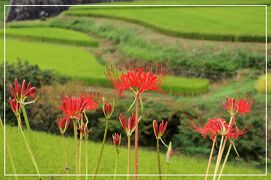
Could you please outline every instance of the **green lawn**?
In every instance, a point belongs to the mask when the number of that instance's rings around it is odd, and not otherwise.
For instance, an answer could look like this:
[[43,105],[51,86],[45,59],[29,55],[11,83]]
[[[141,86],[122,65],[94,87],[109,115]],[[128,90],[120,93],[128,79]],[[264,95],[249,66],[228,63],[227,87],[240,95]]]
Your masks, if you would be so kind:
[[[62,173],[63,163],[63,153],[62,140],[61,136],[50,135],[46,133],[36,132],[31,132],[32,144],[40,171],[43,174],[57,174]],[[6,126],[6,141],[8,144],[10,152],[14,158],[17,173],[26,174],[32,173],[35,174],[35,170],[32,164],[24,145],[23,140],[18,128],[14,127]],[[207,162],[207,158],[183,155],[181,152],[175,152],[175,156],[173,158],[169,169],[169,173],[174,174],[204,174]],[[140,147],[139,156],[139,174],[157,174],[156,153],[152,150],[148,150]],[[114,170],[115,148],[111,145],[111,135],[108,135],[108,142],[105,147],[104,154],[102,159],[99,173],[108,174],[113,174]],[[257,174],[264,173],[260,170],[255,168],[248,163],[241,163],[243,162],[235,163],[233,162],[228,164],[225,169],[225,173],[238,174],[253,173]],[[101,146],[100,144],[92,142],[88,144],[88,173],[93,173],[96,161],[97,161],[97,155]],[[126,165],[127,161],[126,159],[127,151],[125,147],[120,147],[120,156],[119,169],[118,173],[122,174],[126,174]],[[73,138],[66,138],[69,161],[69,167],[74,170],[74,159],[71,158],[74,151]],[[10,161],[6,159],[6,173],[11,174],[13,173],[11,166]],[[161,160],[164,171],[165,168],[165,153],[161,154]],[[3,131],[1,127],[0,132],[0,144],[3,145]],[[85,144],[83,144],[82,155],[84,161],[85,155]],[[85,173],[85,161],[82,162],[82,173]],[[0,154],[0,161],[3,162],[3,152],[1,149]],[[0,168],[1,174],[3,174],[3,168]],[[107,179],[104,177],[100,177],[96,179]],[[147,179],[157,179],[157,177],[150,178]],[[117,179],[126,179],[120,177]],[[238,178],[230,178],[233,179],[240,179]],[[255,179],[252,176],[251,179]],[[190,179],[196,178],[194,177]],[[133,148],[132,153],[133,155]]]
[[[98,45],[97,41],[92,38],[89,36],[83,33],[71,30],[69,30],[58,28],[54,28],[43,27],[39,28],[22,28],[18,29],[14,28],[7,28],[6,31],[6,36],[9,37],[16,38],[20,38],[26,40],[33,40],[48,41],[52,42],[78,45],[89,46],[96,46]],[[0,30],[0,34],[3,33]]]
[[[91,16],[122,19],[123,20],[143,25],[163,33],[170,35],[179,36],[189,38],[218,40],[243,41],[265,41],[265,7],[175,7],[165,8],[161,7],[145,8],[139,8],[125,7],[114,9],[115,8],[71,7],[70,10],[64,12],[65,15],[82,16]],[[270,31],[268,35],[271,35]]]

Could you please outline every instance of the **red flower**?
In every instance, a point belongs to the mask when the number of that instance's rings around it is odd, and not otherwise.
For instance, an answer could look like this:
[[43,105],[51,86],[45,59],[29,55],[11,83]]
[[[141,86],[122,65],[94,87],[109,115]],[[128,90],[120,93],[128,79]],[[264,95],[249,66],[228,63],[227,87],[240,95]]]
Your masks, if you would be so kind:
[[14,80],[14,85],[13,87],[10,83],[8,86],[10,90],[10,92],[13,98],[15,99],[19,99],[20,101],[24,101],[25,99],[26,98],[30,96],[34,99],[35,99],[36,95],[36,88],[31,86],[30,82],[29,82],[26,87],[26,82],[27,81],[23,80],[22,85],[19,84],[17,79]]
[[121,134],[114,133],[112,136],[113,140],[113,143],[115,146],[116,147],[120,146],[121,142]]
[[162,137],[166,130],[168,123],[169,122],[164,123],[164,121],[161,122],[159,126],[159,127],[158,129],[158,124],[156,120],[154,120],[153,123],[153,130],[155,135],[157,139],[160,139]]
[[153,68],[151,65],[148,69],[147,66],[135,68],[135,67],[131,65],[132,66],[127,66],[127,68],[119,68],[111,66],[111,68],[108,68],[106,72],[105,73],[107,77],[112,83],[112,84],[115,88],[119,90],[119,95],[121,95],[124,90],[131,90],[136,91],[138,95],[143,92],[146,91],[160,91],[159,87],[161,84],[164,78],[165,74],[165,69],[160,66],[156,66],[155,70],[157,71],[153,72]]
[[99,101],[98,99],[96,103],[95,98],[96,97],[100,98],[99,97],[99,94],[97,94],[93,92],[89,93],[85,93],[80,96],[81,99],[82,97],[82,101],[85,101],[84,107],[82,107],[83,109],[83,111],[93,110],[97,109],[99,104],[98,101]]
[[16,102],[16,99],[11,99],[13,98],[9,97],[9,103],[11,108],[15,115],[19,114],[20,110],[20,105],[17,100]]
[[67,129],[70,122],[70,119],[68,118],[62,117],[64,118],[60,118],[58,121],[58,126],[61,133],[62,134],[64,134],[66,130]]
[[220,134],[223,135],[225,135],[227,131],[232,127],[226,123],[225,119],[221,118],[212,118],[214,119],[209,119],[207,123],[202,127],[201,127],[197,125],[191,120],[190,119],[190,124],[191,124],[195,131],[201,133],[201,134],[205,139],[206,137],[206,135],[209,134],[211,140],[214,140],[214,137]]
[[70,97],[66,95],[61,100],[60,111],[61,109],[66,116],[65,118],[75,118],[80,119],[82,116],[82,114],[84,111],[97,109],[98,107],[98,103],[94,101],[92,94],[84,94],[79,97],[72,96]]
[[126,117],[121,113],[120,112],[119,119],[121,124],[124,130],[127,135],[127,136],[131,136],[133,132],[135,130],[136,124],[136,120],[134,112],[131,117],[128,118],[128,122],[126,122]]
[[70,97],[66,95],[65,97],[60,100],[62,101],[60,107],[60,108],[66,116],[65,118],[75,118],[80,119],[84,110],[86,106],[86,102],[84,98],[80,97],[81,98],[78,98],[74,96]]
[[245,128],[241,130],[240,131],[238,127],[234,127],[236,128],[231,128],[227,133],[226,135],[227,139],[236,140],[240,137],[247,133],[248,132],[248,128]]
[[113,112],[113,108],[114,104],[113,106],[114,102],[112,103],[106,103],[106,102],[104,99],[103,106],[103,110],[105,117],[109,118],[112,114]]
[[240,98],[237,100],[234,98],[229,98],[227,95],[226,100],[226,101],[223,105],[224,109],[228,111],[231,115],[236,115],[238,113],[242,115],[251,112],[251,108],[253,103],[253,100],[247,98],[245,99]]

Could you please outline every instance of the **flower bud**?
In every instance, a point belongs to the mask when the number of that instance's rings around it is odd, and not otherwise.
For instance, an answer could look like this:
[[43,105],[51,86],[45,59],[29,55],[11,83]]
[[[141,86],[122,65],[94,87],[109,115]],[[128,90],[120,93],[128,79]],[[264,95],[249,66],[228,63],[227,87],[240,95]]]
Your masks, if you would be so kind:
[[168,123],[168,122],[163,123],[165,122],[163,121],[159,124],[159,128],[158,125],[158,124],[156,120],[154,120],[153,123],[153,130],[156,137],[156,139],[160,139],[164,134],[166,130]]
[[114,106],[114,101],[111,103],[106,103],[106,102],[103,98],[103,111],[106,118],[110,118],[113,112]]
[[166,162],[169,163],[171,158],[172,158],[173,154],[172,143],[170,142],[168,146],[168,148],[166,156]]
[[113,140],[113,143],[116,148],[118,148],[120,146],[121,142],[121,134],[114,133],[112,136]]

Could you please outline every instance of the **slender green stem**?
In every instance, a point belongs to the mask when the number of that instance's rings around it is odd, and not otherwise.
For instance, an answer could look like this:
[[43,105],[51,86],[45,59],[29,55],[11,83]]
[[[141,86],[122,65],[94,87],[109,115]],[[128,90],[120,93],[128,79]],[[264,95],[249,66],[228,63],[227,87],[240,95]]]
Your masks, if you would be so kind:
[[95,175],[93,176],[93,180],[95,180],[96,176],[98,172],[100,163],[104,148],[104,146],[106,139],[108,128],[108,120],[109,119],[105,118],[105,128],[104,135],[102,143],[102,145],[98,160],[95,171]]
[[[77,123],[75,119],[74,118],[73,123],[74,134],[75,148],[75,158],[76,160],[75,165],[76,169],[75,173],[78,174],[78,144],[77,140],[78,142],[77,133]],[[78,179],[78,176],[76,176],[76,179]]]
[[134,180],[137,180],[138,168],[138,136],[139,132],[138,131],[138,104],[139,106],[138,101],[138,94],[136,94],[136,104],[135,117],[136,121],[135,136],[135,153],[134,168]]
[[19,124],[19,128],[24,140],[26,146],[29,153],[34,166],[37,172],[39,177],[40,177],[40,174],[39,169],[37,164],[33,153],[28,142],[23,130],[21,124],[21,119],[19,115],[17,118],[19,123],[17,124]]
[[167,173],[168,175],[169,165],[171,163],[167,162],[166,163],[166,171],[165,180],[167,180],[167,175],[168,177]]
[[[5,143],[8,156],[9,160],[10,160],[11,166],[13,173],[13,174],[17,174],[16,169],[16,168],[13,157],[11,151],[7,138],[7,136],[4,142],[5,142]],[[4,128],[1,117],[0,118],[0,126],[3,130]],[[18,176],[14,176],[15,179],[18,180]]]
[[232,143],[231,142],[229,147],[225,158],[221,169],[220,172],[219,177],[218,175],[218,180],[219,180],[221,176],[225,166],[230,152],[232,147]]
[[157,159],[158,165],[159,179],[162,180],[162,178],[161,173],[162,175],[161,170],[160,157],[160,150],[159,143],[159,139],[157,139]]
[[128,148],[127,146],[128,150],[127,161],[128,159],[127,168],[127,180],[131,179],[130,178],[130,148],[131,140],[131,136],[128,135],[127,137],[128,139]]
[[116,149],[116,155],[115,166],[114,179],[115,180],[116,180],[116,176],[118,168],[119,155],[119,151],[120,150]]
[[62,136],[62,141],[63,145],[64,159],[64,172],[65,174],[68,167],[67,157],[66,150],[66,146],[65,137],[63,133]]
[[28,118],[25,108],[26,107],[22,104],[20,104],[20,106],[22,110],[23,115],[27,129],[30,133],[31,130]]
[[224,139],[224,136],[221,137],[221,138],[219,150],[216,163],[215,170],[213,178],[213,180],[217,179],[216,178],[216,177],[218,170],[220,162],[220,157],[222,152],[222,148]]
[[85,139],[85,160],[86,174],[86,180],[88,179],[88,174],[87,176],[88,172],[88,139]]
[[210,154],[208,163],[206,172],[205,179],[206,180],[208,179],[208,175],[211,163],[214,149],[215,143],[216,145],[216,140],[217,136],[215,136],[213,142]]
[[[78,174],[80,175],[81,173],[81,161],[82,147],[82,141],[83,135],[82,131],[81,127],[82,129],[83,119],[81,119],[80,127],[81,125],[80,130],[79,145],[79,153],[78,168]],[[81,175],[80,177],[79,175],[79,179],[81,179]]]

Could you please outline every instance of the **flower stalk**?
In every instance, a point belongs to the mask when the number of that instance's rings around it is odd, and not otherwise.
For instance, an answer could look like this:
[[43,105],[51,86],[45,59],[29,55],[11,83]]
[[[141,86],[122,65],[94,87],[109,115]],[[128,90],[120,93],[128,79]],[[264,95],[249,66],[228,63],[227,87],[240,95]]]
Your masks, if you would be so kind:
[[218,180],[220,180],[220,178],[223,172],[225,166],[228,159],[228,157],[232,147],[232,143],[230,143],[227,153],[222,166],[218,177]]
[[205,179],[206,180],[208,179],[208,175],[211,163],[214,149],[216,142],[217,136],[215,136],[213,141],[211,150],[208,163],[206,172]]
[[[78,154],[78,145],[77,130],[77,124],[76,120],[73,120],[73,124],[74,136],[75,152],[75,165],[76,169],[75,171],[77,175],[78,175],[78,170],[79,166],[78,165],[79,161]],[[80,179],[78,178],[80,177],[76,176],[76,179]]]
[[157,139],[156,147],[157,149],[157,159],[158,165],[159,179],[162,180],[162,178],[161,173],[162,175],[161,170],[160,155],[160,154],[159,139]]
[[134,171],[135,175],[134,176],[134,180],[137,180],[138,168],[138,133],[139,135],[138,128],[138,105],[139,107],[138,99],[139,101],[138,96],[138,94],[136,94],[135,110],[135,121],[136,125],[135,130],[135,154],[134,167]]
[[62,135],[62,139],[64,156],[64,172],[65,174],[67,169],[68,171],[68,164],[67,159],[66,146],[65,137],[63,133]]
[[22,128],[21,123],[21,119],[20,116],[17,116],[18,122],[20,122],[20,123],[17,124],[19,124],[19,128],[24,140],[24,142],[26,146],[32,161],[35,168],[39,177],[40,177],[40,172],[37,164],[33,153],[29,144]]
[[217,158],[215,169],[214,173],[213,180],[215,180],[217,175],[218,170],[221,158],[222,158],[222,151],[224,140],[224,136],[221,137],[220,145]]
[[114,176],[114,180],[116,180],[116,176],[118,168],[119,158],[119,151],[120,150],[116,149],[116,154],[115,167]]
[[128,143],[127,147],[128,151],[127,156],[127,162],[128,160],[127,165],[127,180],[131,179],[130,178],[130,151],[131,137],[129,136],[127,136],[128,141],[127,139],[128,142],[127,145]]
[[93,176],[93,180],[95,180],[96,176],[98,172],[100,163],[102,156],[103,152],[106,139],[107,135],[108,127],[108,120],[109,120],[106,116],[105,121],[105,127],[103,139],[102,144],[101,150],[99,154],[98,160],[95,170],[95,175]]

